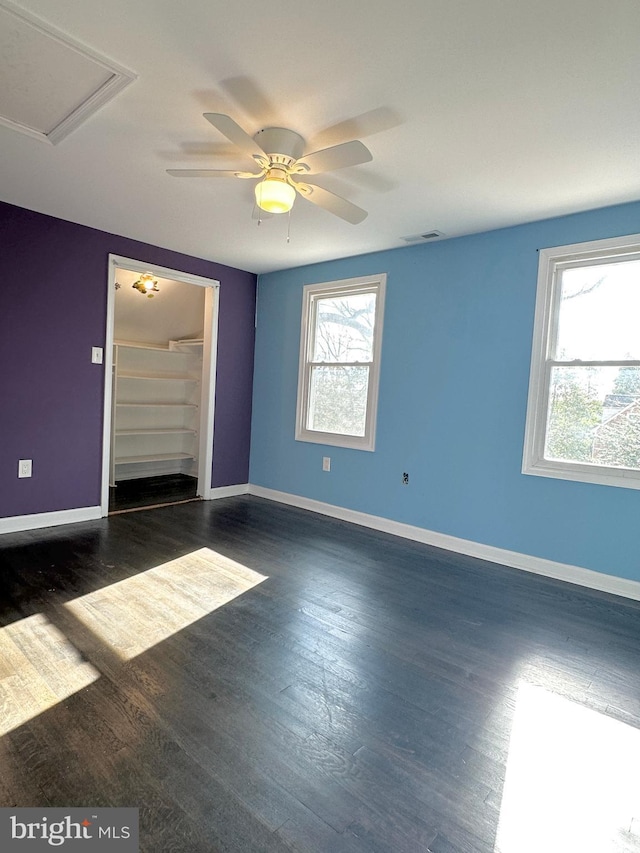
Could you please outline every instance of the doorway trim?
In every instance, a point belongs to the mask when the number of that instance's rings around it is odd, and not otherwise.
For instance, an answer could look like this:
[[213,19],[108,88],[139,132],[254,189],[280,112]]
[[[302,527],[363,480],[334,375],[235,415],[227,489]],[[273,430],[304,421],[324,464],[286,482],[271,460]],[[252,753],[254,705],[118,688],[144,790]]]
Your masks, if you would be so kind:
[[199,437],[198,480],[198,496],[211,500],[212,494],[211,486],[212,474],[215,395],[219,307],[219,281],[160,266],[156,264],[111,254],[108,257],[107,310],[104,361],[104,398],[101,496],[101,516],[106,517],[109,511],[110,450],[111,444],[113,389],[113,357],[116,275],[116,268],[140,273],[150,271],[159,277],[206,288],[205,295],[201,414]]

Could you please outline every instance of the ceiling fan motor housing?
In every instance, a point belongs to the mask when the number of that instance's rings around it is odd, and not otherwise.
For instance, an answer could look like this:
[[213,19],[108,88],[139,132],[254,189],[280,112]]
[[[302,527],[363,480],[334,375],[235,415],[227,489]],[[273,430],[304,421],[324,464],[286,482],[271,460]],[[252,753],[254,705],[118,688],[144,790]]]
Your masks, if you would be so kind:
[[253,138],[259,147],[269,155],[272,164],[290,165],[302,156],[304,149],[304,139],[294,131],[284,128],[266,128],[257,132]]

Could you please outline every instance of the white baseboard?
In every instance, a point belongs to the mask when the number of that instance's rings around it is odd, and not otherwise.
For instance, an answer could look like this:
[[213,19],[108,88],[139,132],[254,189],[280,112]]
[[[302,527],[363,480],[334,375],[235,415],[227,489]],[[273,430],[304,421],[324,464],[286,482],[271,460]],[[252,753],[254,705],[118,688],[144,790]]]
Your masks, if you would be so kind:
[[561,563],[467,540],[434,531],[291,494],[251,484],[248,489],[250,494],[312,511],[373,529],[502,565],[635,600],[640,600],[640,582],[605,574],[581,567]]
[[217,499],[231,497],[241,495],[248,494],[250,489],[249,484],[238,484],[240,485],[235,485],[211,488],[206,495],[204,499]]
[[60,525],[100,519],[102,515],[100,506],[75,509],[0,518],[0,534],[18,532]]

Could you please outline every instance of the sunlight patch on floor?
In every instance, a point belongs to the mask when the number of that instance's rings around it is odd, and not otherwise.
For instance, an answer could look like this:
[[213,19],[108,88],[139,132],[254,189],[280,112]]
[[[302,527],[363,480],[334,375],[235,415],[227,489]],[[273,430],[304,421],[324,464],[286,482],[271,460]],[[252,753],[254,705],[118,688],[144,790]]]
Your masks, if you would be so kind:
[[531,684],[520,682],[511,737],[495,849],[496,853],[567,853],[572,850],[584,853],[607,853],[640,848],[640,839],[636,836],[640,806],[640,730]]
[[101,675],[91,664],[87,663],[69,640],[42,614],[36,614],[0,629],[0,736],[12,731],[98,679]]
[[[261,583],[266,577],[207,548],[199,550],[76,599],[62,605],[123,661],[133,658]],[[43,614],[36,614],[0,629],[0,736],[7,734],[100,678],[100,671],[86,660],[71,641]]]
[[123,660],[131,659],[261,583],[266,577],[208,548],[204,548],[66,603],[64,606],[117,654]]

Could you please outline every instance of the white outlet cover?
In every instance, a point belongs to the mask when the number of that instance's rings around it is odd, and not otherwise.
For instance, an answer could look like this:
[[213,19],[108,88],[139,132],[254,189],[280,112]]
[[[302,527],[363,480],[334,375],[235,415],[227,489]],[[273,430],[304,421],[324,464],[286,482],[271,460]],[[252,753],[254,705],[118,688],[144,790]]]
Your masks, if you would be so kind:
[[28,459],[23,460],[19,460],[18,465],[18,478],[28,478],[32,476],[32,460]]

